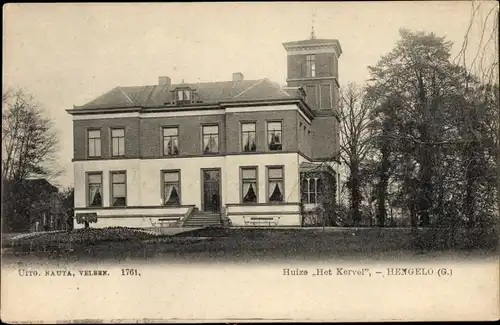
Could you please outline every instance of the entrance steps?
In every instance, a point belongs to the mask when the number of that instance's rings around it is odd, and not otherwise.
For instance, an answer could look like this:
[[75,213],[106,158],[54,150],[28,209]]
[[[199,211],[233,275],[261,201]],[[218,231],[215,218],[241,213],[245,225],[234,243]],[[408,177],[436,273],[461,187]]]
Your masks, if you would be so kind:
[[183,221],[182,227],[191,227],[189,228],[197,227],[222,226],[222,222],[221,215],[218,213],[198,211],[197,209]]

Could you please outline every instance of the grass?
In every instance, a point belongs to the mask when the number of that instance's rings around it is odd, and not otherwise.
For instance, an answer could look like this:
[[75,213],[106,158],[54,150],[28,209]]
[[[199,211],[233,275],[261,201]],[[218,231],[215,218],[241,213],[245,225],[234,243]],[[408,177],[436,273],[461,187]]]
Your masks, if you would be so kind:
[[10,261],[22,260],[30,257],[54,259],[64,261],[117,261],[135,259],[157,261],[180,261],[189,262],[222,261],[242,262],[288,260],[368,259],[372,260],[428,258],[434,258],[452,255],[467,258],[471,256],[496,254],[496,249],[469,249],[459,246],[453,251],[438,248],[420,247],[415,245],[415,237],[409,229],[348,228],[342,229],[329,228],[325,229],[209,229],[181,234],[173,237],[158,236],[138,230],[122,228],[79,230],[69,233],[48,234],[28,239],[13,240],[3,247],[11,248],[2,255]]

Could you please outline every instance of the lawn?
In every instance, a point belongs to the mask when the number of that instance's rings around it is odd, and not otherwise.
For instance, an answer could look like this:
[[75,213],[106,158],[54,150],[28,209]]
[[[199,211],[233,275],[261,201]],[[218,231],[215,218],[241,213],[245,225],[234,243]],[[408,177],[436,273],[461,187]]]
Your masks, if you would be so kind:
[[3,259],[7,262],[14,262],[32,258],[68,261],[116,261],[131,260],[201,262],[243,262],[293,260],[330,260],[334,259],[347,260],[365,259],[376,260],[438,258],[450,256],[457,258],[469,258],[479,256],[494,256],[496,244],[483,248],[472,249],[461,243],[453,250],[436,247],[422,247],[415,238],[422,240],[422,230],[416,235],[407,229],[348,228],[302,229],[208,229],[172,236],[159,236],[140,230],[115,227],[117,228],[79,230],[68,233],[64,232],[41,235],[36,237],[6,240],[3,244]]

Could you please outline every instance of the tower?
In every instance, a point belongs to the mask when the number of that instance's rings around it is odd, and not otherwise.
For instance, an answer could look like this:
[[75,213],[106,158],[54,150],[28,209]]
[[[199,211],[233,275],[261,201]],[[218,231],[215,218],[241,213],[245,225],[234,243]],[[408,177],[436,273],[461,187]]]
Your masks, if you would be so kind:
[[[340,162],[339,158],[340,146],[339,86],[338,59],[343,52],[338,39],[317,39],[315,34],[313,21],[310,38],[305,40],[282,43],[287,53],[287,87],[302,87],[306,94],[306,103],[315,112],[315,117],[312,121],[311,126],[313,139],[312,144],[312,161],[326,161],[335,171],[337,190],[340,186]],[[339,190],[336,195],[338,200]]]
[[290,87],[303,87],[306,92],[308,105],[314,110],[322,113],[334,111],[338,110],[339,89],[338,70],[338,60],[342,52],[339,41],[335,39],[315,39],[314,27],[311,31],[311,38],[306,40],[290,42],[282,44],[287,52],[287,85]]

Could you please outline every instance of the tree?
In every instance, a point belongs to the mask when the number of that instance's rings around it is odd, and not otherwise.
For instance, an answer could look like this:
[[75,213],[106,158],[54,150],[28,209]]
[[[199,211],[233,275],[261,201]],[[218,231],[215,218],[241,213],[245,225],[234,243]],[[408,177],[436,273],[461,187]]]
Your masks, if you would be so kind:
[[376,66],[369,67],[373,82],[368,85],[365,99],[373,109],[372,114],[378,165],[378,210],[379,222],[383,222],[387,197],[394,197],[393,202],[409,215],[412,225],[433,226],[440,231],[431,231],[435,239],[445,239],[447,247],[454,246],[456,230],[461,227],[468,229],[488,229],[498,213],[495,204],[499,150],[498,143],[498,85],[474,75],[466,67],[453,63],[450,57],[451,43],[431,33],[400,30],[401,38],[391,52],[380,59]]
[[17,90],[10,90],[3,92],[2,97],[4,112],[2,119],[2,179],[17,182],[32,176],[46,176],[50,175],[52,171],[47,167],[47,163],[53,160],[54,156],[57,151],[58,139],[53,127],[51,120],[44,116],[44,112],[40,105],[35,102],[34,98],[30,95],[25,93],[21,88]]
[[[401,39],[390,53],[382,58],[375,67],[369,67],[370,73],[375,82],[370,88],[370,92],[379,96],[379,108],[386,104],[386,110],[393,106],[387,102],[396,102],[398,109],[392,111],[393,116],[402,127],[402,133],[392,133],[393,138],[401,140],[411,139],[407,152],[409,161],[413,160],[417,169],[417,183],[415,202],[421,225],[426,225],[430,224],[430,216],[434,203],[434,194],[435,190],[433,182],[436,168],[436,149],[435,142],[442,141],[447,132],[444,121],[448,112],[453,109],[453,98],[456,92],[456,88],[460,86],[461,71],[449,62],[451,43],[436,35],[419,32],[415,33],[402,29],[400,33]],[[386,133],[386,137],[391,135]]]
[[370,107],[363,102],[364,93],[364,89],[351,82],[346,88],[341,91],[340,111],[341,129],[340,157],[342,162],[347,166],[349,174],[347,184],[350,194],[350,211],[353,221],[357,224],[361,220],[360,207],[362,199],[361,189],[362,183],[361,175],[362,163],[372,147],[372,136],[370,124]]
[[57,150],[58,138],[53,129],[51,120],[44,116],[44,112],[40,105],[36,103],[33,97],[20,89],[16,90],[10,89],[2,93],[3,114],[2,119],[2,221],[4,225],[12,230],[26,230],[29,226],[33,211],[33,204],[40,201],[39,193],[33,193],[27,189],[26,180],[31,177],[40,176],[45,177],[53,175],[53,170],[48,167],[54,157]]
[[[497,184],[496,182],[497,202],[497,207],[496,212],[500,211],[500,170],[500,153],[498,140],[500,137],[500,128],[498,112],[499,45],[499,14],[498,3],[482,2],[471,2],[471,16],[461,45],[461,49],[454,61],[467,71],[474,74],[480,81],[479,93],[483,94],[480,101],[485,109],[486,115],[489,115],[486,120],[486,128],[491,136],[494,150],[489,150],[487,159],[493,162],[493,166],[496,166]],[[471,35],[476,33],[473,29],[474,26],[479,26],[479,31],[481,36],[477,47],[472,47],[469,42]],[[473,201],[470,190],[474,187],[469,183],[469,193],[466,198],[464,204],[471,205]],[[474,162],[468,166],[469,173],[474,169],[476,164]],[[474,146],[469,146],[469,154],[473,150]],[[468,177],[470,183],[473,177]]]

